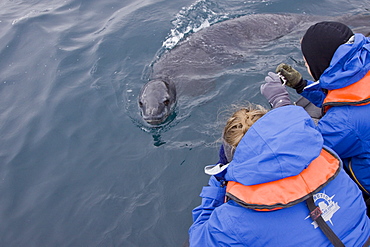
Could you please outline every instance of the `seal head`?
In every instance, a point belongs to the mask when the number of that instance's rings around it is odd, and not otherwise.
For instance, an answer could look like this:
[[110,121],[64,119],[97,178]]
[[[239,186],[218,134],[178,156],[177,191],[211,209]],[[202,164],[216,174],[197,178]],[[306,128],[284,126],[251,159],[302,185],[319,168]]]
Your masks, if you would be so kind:
[[141,110],[141,114],[143,119],[148,123],[152,125],[158,125],[164,122],[172,112],[176,101],[176,90],[175,86],[172,82],[156,79],[157,80],[152,80],[145,84],[141,90],[138,103]]

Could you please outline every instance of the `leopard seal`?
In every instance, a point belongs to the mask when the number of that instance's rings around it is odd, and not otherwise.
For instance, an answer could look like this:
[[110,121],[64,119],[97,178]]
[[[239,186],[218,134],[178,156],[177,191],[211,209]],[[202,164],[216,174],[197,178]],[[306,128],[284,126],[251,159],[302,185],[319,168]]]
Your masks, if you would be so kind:
[[300,14],[251,14],[213,24],[193,34],[181,41],[172,49],[163,54],[152,64],[150,79],[142,88],[138,98],[138,103],[143,120],[152,125],[161,125],[172,114],[179,96],[188,93],[195,94],[201,94],[209,90],[211,82],[210,78],[218,71],[231,65],[248,61],[248,55],[252,53],[254,49],[259,49],[261,43],[273,41],[290,34],[295,39],[299,39],[310,25],[319,21],[332,20],[340,21],[352,28],[354,32],[360,32],[368,36],[370,15],[366,14],[362,15],[344,16],[336,18],[332,17],[313,16]]

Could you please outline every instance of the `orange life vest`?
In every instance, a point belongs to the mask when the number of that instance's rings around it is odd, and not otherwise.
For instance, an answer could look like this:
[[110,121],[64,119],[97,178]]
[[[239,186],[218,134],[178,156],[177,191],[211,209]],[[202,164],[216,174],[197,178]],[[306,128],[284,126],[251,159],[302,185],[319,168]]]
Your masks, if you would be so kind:
[[338,89],[333,90],[329,90],[325,99],[324,98],[323,107],[325,113],[329,108],[333,106],[346,105],[364,105],[370,103],[370,70],[361,80],[346,87]]
[[228,181],[226,189],[226,200],[233,200],[242,206],[260,211],[271,211],[292,206],[305,200],[313,194],[319,191],[329,182],[334,179],[341,169],[341,161],[329,151],[322,149],[320,155],[310,163],[308,167],[299,174],[295,176],[287,177],[283,179],[261,184],[247,186],[234,181]]

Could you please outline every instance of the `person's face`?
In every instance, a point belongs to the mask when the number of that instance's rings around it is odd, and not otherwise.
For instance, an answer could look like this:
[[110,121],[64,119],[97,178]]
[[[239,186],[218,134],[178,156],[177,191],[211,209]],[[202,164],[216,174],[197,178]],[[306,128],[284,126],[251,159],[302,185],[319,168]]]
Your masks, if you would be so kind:
[[308,64],[304,56],[303,57],[305,64],[306,67],[308,72],[311,76],[312,77],[313,77]]

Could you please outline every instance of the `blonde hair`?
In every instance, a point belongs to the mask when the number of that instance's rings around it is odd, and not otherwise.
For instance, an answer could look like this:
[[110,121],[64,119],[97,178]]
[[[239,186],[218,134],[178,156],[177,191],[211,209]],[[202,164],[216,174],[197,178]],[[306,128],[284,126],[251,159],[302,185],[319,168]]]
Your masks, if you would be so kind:
[[238,144],[242,138],[252,125],[265,114],[269,111],[260,105],[255,105],[250,103],[243,107],[232,106],[237,109],[227,121],[223,133],[223,140],[235,149]]

